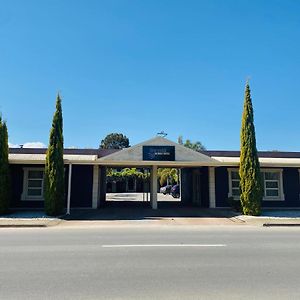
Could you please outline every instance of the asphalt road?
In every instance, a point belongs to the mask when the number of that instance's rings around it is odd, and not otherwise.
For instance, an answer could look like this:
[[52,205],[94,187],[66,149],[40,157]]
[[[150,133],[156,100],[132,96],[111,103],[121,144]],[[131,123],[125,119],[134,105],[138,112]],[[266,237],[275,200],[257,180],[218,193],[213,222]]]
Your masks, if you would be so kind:
[[197,226],[177,226],[151,227],[144,226],[140,228],[58,228],[22,229],[0,229],[0,299],[300,299],[300,228],[267,228],[240,226]]

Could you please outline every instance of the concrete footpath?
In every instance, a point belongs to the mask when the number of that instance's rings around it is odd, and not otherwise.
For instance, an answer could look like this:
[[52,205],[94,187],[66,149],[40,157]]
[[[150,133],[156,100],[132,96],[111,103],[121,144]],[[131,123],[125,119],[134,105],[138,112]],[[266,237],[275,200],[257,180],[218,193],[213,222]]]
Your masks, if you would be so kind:
[[244,222],[235,218],[235,213],[230,210],[216,210],[188,208],[178,208],[174,209],[166,208],[162,208],[154,211],[150,208],[140,207],[107,207],[101,210],[85,209],[77,209],[72,210],[70,215],[66,215],[55,218],[48,217],[44,212],[32,211],[24,212],[20,211],[0,218],[0,227],[48,227],[53,226],[74,227],[88,226],[86,227],[105,226],[139,226],[143,225],[152,226],[179,225],[243,225]]
[[69,216],[64,215],[57,218],[49,217],[40,211],[20,211],[1,217],[0,218],[0,227],[42,227],[61,226],[65,227],[98,226],[130,226],[153,225],[159,226],[170,225],[239,225],[262,226],[300,226],[300,210],[267,210],[263,211],[262,216],[256,217],[241,215],[229,209],[198,209],[192,208],[173,211],[169,209],[163,209],[155,211],[148,209],[126,209],[117,209],[91,210],[87,209],[83,210],[73,210]]
[[285,216],[276,216],[276,214],[273,215],[275,216],[264,215],[256,217],[252,216],[246,216],[242,215],[235,217],[242,222],[247,225],[258,226],[272,227],[273,226],[299,226],[300,228],[300,217],[292,217],[287,215]]
[[235,218],[231,212],[218,212],[213,214],[207,211],[204,211],[200,214],[192,214],[185,211],[178,212],[173,214],[165,210],[152,211],[151,209],[142,210],[120,209],[118,211],[107,209],[100,211],[96,210],[88,210],[73,210],[70,215],[64,215],[56,218],[50,217],[41,212],[18,212],[0,217],[0,227],[49,227],[53,226],[70,227],[95,227],[120,226],[133,227],[145,225],[148,226],[186,225],[243,225],[244,222]]
[[148,209],[123,209],[106,208],[102,210],[73,210],[70,215],[66,215],[56,218],[50,217],[39,211],[15,212],[5,216],[0,217],[0,227],[49,227],[53,226],[72,227],[82,227],[129,226],[142,226],[140,225],[153,226],[184,225],[193,225],[197,226],[208,225],[224,226],[228,225],[241,226],[300,226],[300,210],[267,210],[263,211],[262,216],[256,217],[242,215],[229,209],[204,209],[186,208],[178,210],[162,209],[155,211]]
[[3,216],[0,217],[0,228],[5,228],[12,227],[16,228],[20,227],[47,227],[54,226],[58,225],[63,222],[63,219],[59,218],[55,218],[47,216],[44,212],[38,211],[18,211],[20,212],[16,212]]

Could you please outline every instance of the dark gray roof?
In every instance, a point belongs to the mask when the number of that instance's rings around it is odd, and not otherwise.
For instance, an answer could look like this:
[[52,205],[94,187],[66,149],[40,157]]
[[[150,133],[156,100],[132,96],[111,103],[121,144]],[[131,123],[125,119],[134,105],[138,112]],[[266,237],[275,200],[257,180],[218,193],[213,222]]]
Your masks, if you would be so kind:
[[[258,156],[260,157],[273,158],[300,158],[300,152],[292,152],[272,151],[258,151]],[[207,150],[208,151],[204,151],[203,153],[210,156],[221,157],[239,157],[240,155],[240,151],[231,151]]]
[[[75,155],[96,155],[100,158],[116,152],[121,150],[115,149],[64,149],[64,154]],[[300,152],[293,152],[271,151],[259,151],[258,153],[259,157],[282,158],[300,158]],[[47,149],[43,148],[9,148],[9,152],[13,154],[45,154]],[[239,157],[241,152],[237,151],[233,151],[211,150],[201,152],[204,154],[209,156],[222,157]]]
[[[106,156],[120,150],[112,149],[64,149],[64,154],[73,155],[96,155],[100,158]],[[45,148],[10,148],[8,153],[15,154],[45,154],[47,149]]]

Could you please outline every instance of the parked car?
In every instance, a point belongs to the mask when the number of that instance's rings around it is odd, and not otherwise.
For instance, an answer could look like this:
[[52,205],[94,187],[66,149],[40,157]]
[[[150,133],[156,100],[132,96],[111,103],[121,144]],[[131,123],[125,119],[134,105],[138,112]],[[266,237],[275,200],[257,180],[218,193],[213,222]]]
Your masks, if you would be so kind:
[[161,193],[165,194],[163,195],[170,194],[172,186],[171,185],[167,185],[165,186],[160,188],[160,193]]
[[175,198],[179,198],[180,196],[180,186],[177,184],[175,185],[171,188],[171,192],[170,192],[173,197]]

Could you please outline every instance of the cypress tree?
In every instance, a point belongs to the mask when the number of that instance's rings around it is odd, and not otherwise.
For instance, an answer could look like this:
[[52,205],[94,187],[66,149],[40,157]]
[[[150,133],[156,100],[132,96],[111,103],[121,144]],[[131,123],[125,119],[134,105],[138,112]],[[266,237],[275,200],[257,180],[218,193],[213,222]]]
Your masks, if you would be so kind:
[[58,215],[63,213],[64,207],[64,172],[63,149],[63,119],[62,114],[61,99],[58,93],[56,101],[56,110],[53,117],[52,127],[50,132],[49,144],[46,156],[45,175],[45,210],[48,215]]
[[5,122],[3,122],[1,116],[0,118],[0,214],[4,214],[8,212],[9,207],[10,193],[10,182],[9,167],[9,163],[8,154],[9,156],[8,135],[7,126]]
[[240,164],[239,173],[240,177],[241,203],[244,215],[260,215],[261,211],[262,189],[262,184],[259,161],[257,153],[255,133],[253,110],[249,84],[247,81],[245,91],[244,106],[242,118],[241,135],[241,143]]

